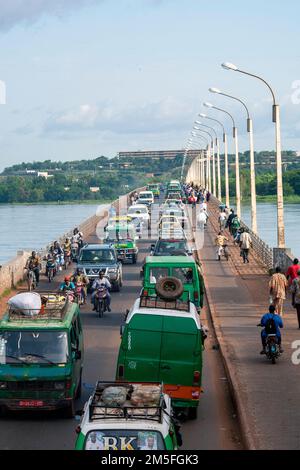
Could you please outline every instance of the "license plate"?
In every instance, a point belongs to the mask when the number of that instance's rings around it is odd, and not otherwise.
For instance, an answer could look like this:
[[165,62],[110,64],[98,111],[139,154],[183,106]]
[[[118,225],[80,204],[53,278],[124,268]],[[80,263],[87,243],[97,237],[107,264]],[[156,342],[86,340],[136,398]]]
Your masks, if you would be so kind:
[[22,407],[42,407],[44,404],[44,402],[39,400],[21,400],[23,401],[19,401],[19,406]]

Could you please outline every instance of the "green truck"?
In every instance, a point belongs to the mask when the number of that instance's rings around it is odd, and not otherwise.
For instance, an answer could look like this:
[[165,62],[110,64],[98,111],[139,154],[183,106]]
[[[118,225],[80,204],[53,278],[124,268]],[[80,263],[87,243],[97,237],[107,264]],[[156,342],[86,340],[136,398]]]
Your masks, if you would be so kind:
[[[172,301],[148,295],[144,289],[141,297],[135,302],[131,310],[127,312],[125,324],[121,326],[121,337],[116,374],[116,381],[141,382],[155,381],[164,383],[164,391],[172,398],[172,405],[178,416],[182,414],[192,419],[196,418],[201,391],[202,373],[202,351],[204,338],[197,309],[191,301],[184,302],[177,299]],[[169,277],[164,279],[170,281]]]
[[106,229],[106,235],[105,242],[112,243],[115,248],[117,252],[118,258],[121,261],[130,260],[132,264],[136,264],[138,256],[138,248],[136,242],[139,238],[136,232],[135,228],[133,224],[121,223],[117,224],[108,225]]
[[180,300],[187,301],[189,300],[195,304],[199,312],[203,306],[204,288],[203,276],[202,274],[201,267],[192,257],[182,256],[157,256],[153,257],[149,256],[146,259],[143,270],[143,274],[144,278],[143,283],[143,287],[147,295],[156,295],[156,285],[158,280],[165,277],[171,277],[176,278],[182,282],[183,288]]
[[50,410],[61,409],[64,417],[73,417],[75,413],[75,400],[81,396],[81,381],[83,365],[83,334],[78,304],[70,302],[68,296],[48,293],[42,294],[47,300],[46,307],[32,316],[27,315],[22,312],[10,307],[0,322],[0,407],[2,414],[9,410],[30,410],[35,409]]
[[151,191],[156,199],[160,197],[160,184],[158,183],[154,183],[152,184],[148,184],[146,188],[147,191]]

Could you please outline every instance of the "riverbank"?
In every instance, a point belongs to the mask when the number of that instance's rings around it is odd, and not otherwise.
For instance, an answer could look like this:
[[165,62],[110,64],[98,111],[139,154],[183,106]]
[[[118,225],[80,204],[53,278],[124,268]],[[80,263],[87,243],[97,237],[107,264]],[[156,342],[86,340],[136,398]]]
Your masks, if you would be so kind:
[[[277,196],[275,195],[269,195],[263,196],[257,195],[256,198],[257,202],[276,203],[277,201]],[[284,203],[291,204],[300,204],[300,196],[298,195],[290,195],[288,196],[284,196]],[[244,198],[242,199],[242,203],[251,203],[251,199],[250,197],[248,198]]]

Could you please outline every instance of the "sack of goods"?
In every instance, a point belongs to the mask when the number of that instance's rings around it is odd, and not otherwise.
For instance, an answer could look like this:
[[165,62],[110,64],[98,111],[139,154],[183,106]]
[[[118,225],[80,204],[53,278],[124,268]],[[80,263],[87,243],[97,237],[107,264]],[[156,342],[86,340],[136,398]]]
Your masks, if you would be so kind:
[[159,402],[161,394],[161,385],[142,385],[136,384],[132,386],[134,389],[131,396],[131,400],[132,405],[137,406],[157,406]]
[[41,297],[39,293],[33,292],[24,292],[26,293],[21,293],[14,296],[8,300],[8,304],[12,310],[16,313],[22,314],[30,316],[38,315],[41,309]]
[[126,387],[116,386],[112,386],[104,389],[101,399],[105,405],[110,406],[120,406],[124,405],[127,396],[128,390]]

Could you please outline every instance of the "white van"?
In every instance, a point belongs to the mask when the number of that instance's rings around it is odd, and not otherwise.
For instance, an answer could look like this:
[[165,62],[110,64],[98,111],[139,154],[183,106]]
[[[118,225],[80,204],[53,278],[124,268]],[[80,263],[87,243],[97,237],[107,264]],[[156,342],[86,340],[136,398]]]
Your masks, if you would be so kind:
[[154,196],[152,191],[141,191],[139,194],[138,200],[137,203],[140,204],[144,204],[148,206],[152,206],[150,205],[154,204]]

